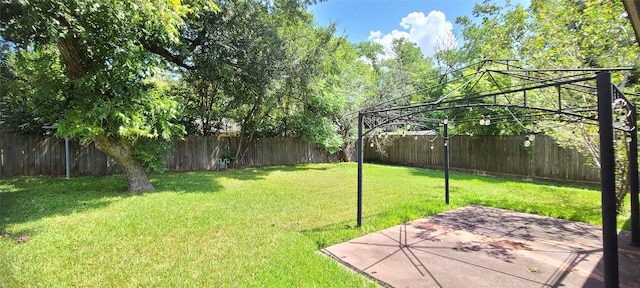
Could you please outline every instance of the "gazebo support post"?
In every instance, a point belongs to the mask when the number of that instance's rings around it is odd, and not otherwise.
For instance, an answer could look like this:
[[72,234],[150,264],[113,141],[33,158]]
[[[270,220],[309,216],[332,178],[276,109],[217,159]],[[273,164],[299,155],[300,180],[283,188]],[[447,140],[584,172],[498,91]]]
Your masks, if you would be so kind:
[[612,111],[613,89],[611,81],[611,75],[609,71],[604,71],[597,74],[596,80],[597,84],[598,112],[600,147],[601,175],[602,222],[603,228],[603,249],[604,271],[604,287],[609,288],[619,287],[617,234],[615,180],[615,159],[613,129],[613,115]]
[[446,204],[449,204],[449,193],[450,192],[449,185],[449,172],[450,166],[449,159],[449,147],[448,126],[448,119],[445,119],[443,123],[444,123],[444,161],[445,183],[445,200]]
[[637,112],[635,104],[631,104],[631,108],[630,123],[633,128],[629,136],[631,140],[628,157],[629,167],[630,204],[631,216],[631,246],[640,246],[640,219],[639,194],[638,155]]
[[358,169],[357,190],[358,188],[357,195],[357,228],[361,227],[362,223],[362,193],[363,185],[362,181],[363,175],[363,163],[364,153],[363,148],[364,150],[363,139],[363,114],[358,112],[358,134],[357,147]]

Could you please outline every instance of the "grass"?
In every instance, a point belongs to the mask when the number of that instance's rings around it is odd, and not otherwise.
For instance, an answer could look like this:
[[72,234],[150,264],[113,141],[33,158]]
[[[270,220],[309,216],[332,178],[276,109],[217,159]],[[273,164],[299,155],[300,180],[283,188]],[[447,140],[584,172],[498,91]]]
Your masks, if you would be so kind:
[[[17,178],[0,180],[0,287],[46,287],[89,286],[112,287],[144,286],[165,287],[359,287],[376,286],[373,282],[343,268],[334,261],[317,253],[318,249],[407,221],[472,204],[502,208],[597,224],[601,223],[599,191],[593,189],[536,184],[451,173],[451,205],[444,205],[443,177],[440,171],[367,164],[364,170],[364,225],[361,229],[354,228],[356,215],[356,166],[351,163],[340,163],[244,169],[216,172],[169,173],[152,176],[157,192],[138,194],[124,193],[126,182],[123,176],[86,177],[69,180],[57,178]],[[622,227],[629,214],[618,217]]]

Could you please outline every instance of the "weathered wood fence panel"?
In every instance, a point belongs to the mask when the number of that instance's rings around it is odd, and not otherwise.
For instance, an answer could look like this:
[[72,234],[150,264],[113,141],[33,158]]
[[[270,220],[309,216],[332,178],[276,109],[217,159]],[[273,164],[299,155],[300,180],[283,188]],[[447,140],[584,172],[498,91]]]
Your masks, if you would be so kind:
[[[552,138],[542,135],[538,135],[529,147],[524,146],[524,136],[498,136],[478,137],[458,136],[450,138],[449,145],[451,169],[462,172],[537,180],[558,181],[568,183],[576,183],[595,184],[600,182],[599,169],[590,164],[589,159],[576,150],[558,146]],[[444,165],[444,142],[442,137],[436,136],[389,136],[388,143],[380,152],[377,148],[365,145],[365,161],[375,161],[412,166],[442,169]]]
[[[4,133],[1,137],[2,139],[1,154],[2,160],[1,165],[2,177],[50,175],[54,176],[66,174],[65,153],[65,148],[64,139],[31,135],[20,135],[9,133]],[[88,145],[81,145],[73,140],[70,144],[70,171],[72,175],[103,175],[119,173],[120,171],[115,162],[99,151],[92,144]]]
[[170,171],[184,171],[207,170],[215,170],[218,166],[218,161],[227,150],[229,138],[218,138],[214,136],[190,136],[182,140],[174,141],[174,150],[170,155],[165,158],[165,166]]
[[4,158],[4,148],[3,143],[4,139],[3,132],[4,131],[0,130],[0,178],[4,177],[3,176]]
[[[588,163],[587,158],[575,150],[559,147],[551,137],[537,136],[530,147],[523,147],[524,136],[475,137],[457,136],[450,139],[450,164],[452,169],[462,172],[539,180],[553,180],[565,182],[599,183],[599,170]],[[65,175],[65,156],[64,139],[5,133],[0,135],[0,177],[48,175],[57,176]],[[439,169],[444,167],[444,142],[441,136],[389,136],[383,153],[365,144],[365,160]],[[329,155],[320,148],[296,138],[261,138],[252,142],[238,166],[261,166],[326,162],[337,161],[336,155]],[[174,141],[174,152],[165,158],[166,168],[171,171],[218,170],[218,160],[237,148],[239,138],[221,138],[214,136],[190,136],[181,141]],[[106,175],[122,172],[115,162],[95,148],[93,144],[85,145],[72,141],[70,145],[71,165],[72,176],[85,175]]]
[[57,165],[58,159],[62,159],[62,175],[64,175],[64,149],[61,154],[57,148],[60,144],[58,139],[50,138],[44,139],[41,137],[28,135],[17,137],[12,134],[4,134],[2,144],[3,157],[2,169],[4,177],[9,177],[17,175],[31,176],[52,174],[56,175],[61,174],[57,171],[61,168]]
[[[5,133],[0,136],[2,146],[0,146],[0,177],[27,176],[47,175],[52,176],[60,176],[65,175],[65,148],[63,139],[30,135],[20,135],[9,133]],[[252,142],[242,160],[237,164],[241,166],[261,166],[314,163],[337,161],[336,155],[330,155],[320,148],[297,138],[262,138]],[[190,136],[182,140],[174,141],[174,150],[169,156],[165,157],[166,168],[171,171],[218,170],[218,161],[224,155],[237,149],[238,138],[219,138],[215,136]],[[81,146],[78,142],[70,141],[71,175],[75,176],[84,175],[108,175],[122,172],[117,164],[91,144]]]
[[[321,163],[337,161],[337,156],[329,154],[315,145],[311,145],[297,138],[261,138],[252,144],[246,154],[239,163],[242,166],[264,166],[275,165],[271,163],[301,164],[310,163]],[[229,143],[232,145],[237,145],[237,143]]]

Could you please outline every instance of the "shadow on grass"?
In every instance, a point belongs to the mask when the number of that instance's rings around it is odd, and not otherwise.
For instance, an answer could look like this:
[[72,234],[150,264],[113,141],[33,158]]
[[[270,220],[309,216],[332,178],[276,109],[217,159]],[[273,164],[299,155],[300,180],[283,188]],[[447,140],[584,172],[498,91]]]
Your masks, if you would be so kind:
[[288,165],[286,166],[252,167],[248,168],[235,168],[217,171],[200,171],[178,172],[170,172],[152,175],[154,185],[159,191],[186,192],[215,192],[220,191],[223,187],[218,180],[223,178],[244,181],[257,181],[264,180],[270,174],[274,172],[323,171],[331,169],[327,167],[314,167],[306,165]]
[[0,217],[2,222],[0,228],[1,233],[9,232],[18,235],[21,231],[6,231],[6,225],[29,222],[56,215],[64,215],[86,211],[106,206],[116,197],[128,197],[136,195],[123,193],[127,187],[123,175],[101,177],[81,177],[72,179],[37,177],[24,177],[0,180]]
[[[152,182],[157,191],[162,192],[167,192],[190,193],[194,192],[205,193],[213,193],[221,191],[223,187],[219,182],[219,178],[232,178],[226,175],[232,175],[232,170],[220,172],[212,171],[173,172],[170,172],[151,175]],[[256,180],[262,176],[257,175],[247,175],[240,177],[232,177],[241,180]]]
[[[204,176],[201,172],[183,173],[150,174],[151,180],[157,190],[153,192],[137,193],[126,192],[128,184],[124,175],[114,175],[98,177],[91,176],[68,179],[48,177],[19,177],[7,179],[0,179],[0,233],[6,232],[7,225],[36,221],[40,219],[60,215],[68,215],[74,213],[80,213],[105,207],[112,203],[121,199],[133,197],[141,197],[149,193],[166,192],[187,192],[196,191],[217,192],[223,188],[214,177]],[[15,234],[19,231],[8,231]]]
[[[152,192],[142,193],[127,193],[127,181],[123,174],[98,177],[78,177],[70,179],[47,177],[19,177],[7,179],[0,179],[0,233],[5,233],[7,225],[36,221],[43,218],[74,213],[79,213],[105,207],[111,203],[120,199],[131,197],[139,197]],[[275,171],[293,172],[310,170],[325,171],[330,167],[316,167],[308,165],[290,165],[269,167],[233,169],[221,171],[199,171],[189,172],[153,173],[149,175],[153,184],[158,192],[197,193],[215,193],[223,190],[220,179],[229,178],[244,181],[259,181]],[[14,235],[21,231],[7,231]]]
[[331,169],[328,167],[320,167],[314,166],[317,164],[302,164],[298,165],[289,165],[269,166],[250,168],[244,168],[239,170],[260,171],[264,173],[268,173],[277,171],[282,172],[289,172],[312,171],[327,171]]
[[246,181],[253,181],[266,179],[265,177],[274,172],[290,172],[313,171],[327,171],[331,169],[328,167],[314,167],[310,165],[300,164],[302,165],[287,165],[273,166],[237,168],[233,168],[216,171],[203,171],[181,172],[171,172],[162,174],[158,174],[158,176],[163,175],[202,175],[203,172],[214,178],[225,178]]

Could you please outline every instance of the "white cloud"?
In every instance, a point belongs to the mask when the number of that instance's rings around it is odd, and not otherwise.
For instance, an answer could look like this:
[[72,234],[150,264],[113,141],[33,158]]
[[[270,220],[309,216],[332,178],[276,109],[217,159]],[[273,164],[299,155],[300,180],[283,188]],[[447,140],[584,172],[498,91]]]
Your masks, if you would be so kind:
[[424,55],[429,56],[434,54],[437,50],[453,48],[457,43],[453,34],[453,24],[446,20],[446,16],[443,12],[433,10],[426,16],[421,12],[412,12],[402,19],[399,25],[404,28],[404,31],[394,30],[387,34],[383,35],[381,31],[371,31],[368,40],[382,45],[388,51],[394,38],[405,38],[415,43],[420,48]]
[[373,40],[371,39],[381,38],[382,36],[382,32],[378,30],[379,31],[370,31],[370,36],[368,38],[369,41]]
[[391,49],[393,40],[399,38],[403,38],[407,39],[411,41],[409,33],[402,31],[394,30],[389,33],[384,35],[379,31],[371,31],[368,40],[381,45],[384,49],[386,55],[381,55],[381,59],[387,59],[391,58],[390,53],[391,55]]

